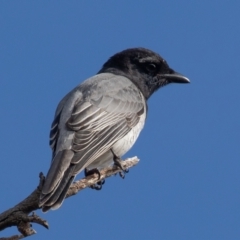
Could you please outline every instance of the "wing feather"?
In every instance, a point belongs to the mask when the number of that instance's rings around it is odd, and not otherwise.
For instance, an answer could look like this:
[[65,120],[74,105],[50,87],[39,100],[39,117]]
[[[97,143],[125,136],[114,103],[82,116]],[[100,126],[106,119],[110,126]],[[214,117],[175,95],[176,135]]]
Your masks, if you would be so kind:
[[[74,179],[75,175],[92,164],[96,167],[101,167],[101,164],[109,164],[108,160],[110,156],[109,151],[119,140],[120,143],[130,131],[140,123],[140,128],[142,128],[146,109],[147,109],[146,101],[139,89],[127,78],[108,73],[101,73],[87,80],[75,88],[62,99],[57,108],[50,132],[50,143],[53,153],[51,166],[48,172],[40,199],[39,205],[43,207],[43,211],[58,208],[61,204],[71,183]],[[137,128],[137,137],[140,131],[138,127]]]
[[[75,164],[75,172],[78,172],[92,163],[97,158],[110,149],[115,143],[126,135],[131,129],[137,125],[141,116],[146,108],[146,102],[143,96],[134,84],[123,76],[119,82],[119,76],[113,75],[112,79],[106,78],[107,79],[93,83],[96,85],[85,86],[84,83],[80,86],[82,93],[82,98],[77,100],[67,121],[66,126],[69,131],[73,131],[73,135],[71,148],[75,153],[71,160],[71,164]],[[53,151],[57,151],[56,146],[59,136],[59,123],[61,116],[61,111],[58,110],[59,114],[54,119],[50,136],[50,141],[53,145]],[[114,84],[114,91],[110,90]]]

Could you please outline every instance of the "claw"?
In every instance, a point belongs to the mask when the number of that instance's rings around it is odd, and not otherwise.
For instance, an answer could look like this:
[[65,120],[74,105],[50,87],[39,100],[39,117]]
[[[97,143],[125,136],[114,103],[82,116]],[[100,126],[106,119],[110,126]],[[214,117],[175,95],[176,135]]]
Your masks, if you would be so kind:
[[125,174],[122,170],[120,173],[119,171],[119,175],[123,180],[125,178]]
[[102,185],[95,184],[89,187],[92,189],[97,190],[101,190],[102,189]]
[[123,160],[120,159],[122,158],[120,158],[114,153],[112,149],[111,148],[112,155],[113,153],[113,157],[114,165],[116,166],[122,170],[123,171],[119,172],[120,177],[123,179],[125,178],[125,173],[128,173],[129,171],[129,170],[124,168],[122,164]]
[[97,184],[102,186],[105,182],[105,179],[102,180],[97,182]]
[[[101,177],[101,174],[99,170],[97,168],[89,170],[86,168],[85,168],[84,172],[86,177],[96,173],[97,175],[98,173],[98,179],[102,178]],[[104,178],[103,180],[98,181],[97,183],[89,187],[96,190],[101,190],[102,188],[102,186],[105,182]]]
[[96,168],[89,170],[86,168],[84,170],[85,177],[89,176],[96,173],[98,175],[98,179],[102,178],[101,177],[101,174],[99,170]]

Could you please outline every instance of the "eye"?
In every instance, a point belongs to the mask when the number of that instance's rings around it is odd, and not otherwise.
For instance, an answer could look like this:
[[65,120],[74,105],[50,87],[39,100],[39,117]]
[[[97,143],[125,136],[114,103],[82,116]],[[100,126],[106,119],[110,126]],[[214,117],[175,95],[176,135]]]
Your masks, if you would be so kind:
[[150,63],[147,65],[147,69],[151,72],[152,72],[156,71],[157,67],[154,63]]

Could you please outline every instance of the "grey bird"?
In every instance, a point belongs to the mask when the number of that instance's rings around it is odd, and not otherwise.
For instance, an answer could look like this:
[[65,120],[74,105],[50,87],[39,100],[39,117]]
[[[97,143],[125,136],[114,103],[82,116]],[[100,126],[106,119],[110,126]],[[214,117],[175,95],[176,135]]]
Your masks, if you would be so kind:
[[131,48],[118,53],[113,56],[107,61],[96,75],[86,80],[71,91],[61,100],[57,108],[50,132],[50,145],[53,152],[51,165],[46,177],[42,190],[38,206],[42,207],[42,211],[47,211],[50,209],[58,209],[61,205],[65,197],[68,190],[76,175],[85,170],[86,175],[90,171],[96,171],[110,165],[115,164],[124,171],[121,165],[121,157],[132,147],[139,135],[145,123],[147,112],[147,101],[152,94],[161,87],[171,83],[190,83],[189,79],[170,68],[165,60],[158,54],[150,50],[143,48]]

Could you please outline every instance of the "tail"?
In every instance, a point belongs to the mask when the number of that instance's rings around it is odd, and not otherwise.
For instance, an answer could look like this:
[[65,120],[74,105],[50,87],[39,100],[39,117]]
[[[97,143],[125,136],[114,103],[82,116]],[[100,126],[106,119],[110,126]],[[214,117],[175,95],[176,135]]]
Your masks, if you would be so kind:
[[72,157],[74,156],[74,152],[71,150],[64,150],[57,153],[53,160],[45,180],[40,197],[39,203],[39,207],[42,207],[42,211],[45,212],[51,209],[55,210],[61,206],[69,188],[75,177],[73,174],[75,166],[74,164],[71,164]]

